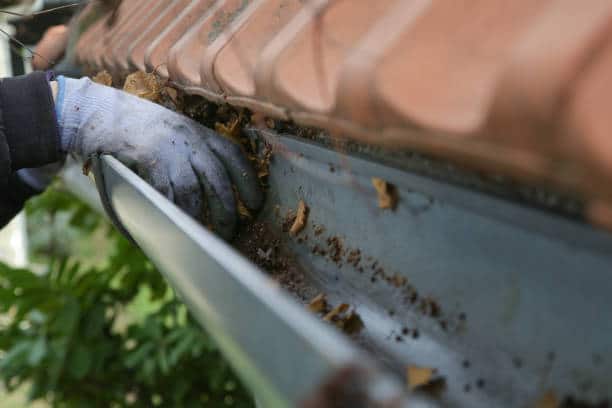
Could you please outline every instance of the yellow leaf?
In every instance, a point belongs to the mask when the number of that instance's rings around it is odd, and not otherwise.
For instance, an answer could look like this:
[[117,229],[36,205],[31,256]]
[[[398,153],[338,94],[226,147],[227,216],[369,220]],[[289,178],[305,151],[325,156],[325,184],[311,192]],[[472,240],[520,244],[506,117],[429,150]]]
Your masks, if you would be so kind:
[[105,70],[98,72],[92,79],[93,82],[103,85],[108,86],[112,86],[112,76]]
[[131,74],[126,78],[123,89],[124,91],[147,100],[154,102],[159,102],[160,100],[162,87],[154,73],[147,73],[140,71],[138,71]]
[[393,186],[381,178],[373,177],[371,180],[373,185],[377,192],[378,198],[378,204],[379,208],[386,209],[395,209],[397,202],[397,195]]
[[416,388],[429,384],[433,377],[434,369],[426,367],[422,367],[413,365],[407,366],[407,381],[410,388],[414,390]]

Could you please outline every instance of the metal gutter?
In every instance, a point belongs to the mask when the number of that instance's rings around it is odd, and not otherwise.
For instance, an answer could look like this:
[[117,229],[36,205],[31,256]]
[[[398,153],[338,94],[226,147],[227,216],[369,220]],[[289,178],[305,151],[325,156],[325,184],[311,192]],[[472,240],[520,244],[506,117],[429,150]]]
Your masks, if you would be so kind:
[[[266,203],[257,220],[267,224],[300,266],[310,293],[324,292],[331,304],[348,303],[359,313],[365,327],[357,334],[346,337],[298,305],[306,298],[288,287],[280,289],[278,283],[233,248],[207,231],[117,161],[105,156],[100,163],[112,207],[131,235],[164,274],[265,407],[292,406],[313,393],[343,367],[358,365],[368,372],[365,390],[380,400],[390,401],[402,394],[406,365],[433,367],[445,379],[445,389],[434,397],[412,394],[404,398],[415,406],[482,407],[530,407],[549,389],[561,399],[571,398],[596,404],[612,397],[612,362],[607,341],[612,335],[612,321],[604,316],[610,308],[612,243],[610,234],[548,212],[464,188],[381,163],[362,153],[338,153],[323,145],[287,135],[258,131],[257,138],[273,148]],[[281,232],[286,212],[297,207],[298,200],[304,200],[310,208],[307,226],[297,238]],[[396,187],[400,200],[395,211],[378,209],[370,177],[380,177]],[[74,166],[67,183],[71,189],[92,192],[92,183]],[[329,239],[338,239],[342,247],[335,258]],[[360,250],[360,261],[351,260],[351,252]],[[406,300],[418,291],[417,301]],[[97,201],[94,190],[88,199]]]
[[[294,301],[266,275],[229,245],[201,226],[114,158],[105,156],[100,159],[106,189],[114,210],[135,241],[156,265],[205,329],[215,340],[226,357],[263,406],[268,407],[294,406],[317,390],[319,386],[343,367],[357,367],[367,373],[368,393],[372,399],[380,401],[398,401],[404,389],[392,378],[381,374],[366,355],[328,325],[321,322]],[[99,200],[92,195],[91,183],[83,176],[78,177],[79,166],[69,166],[63,176],[70,188],[77,194],[99,208]]]

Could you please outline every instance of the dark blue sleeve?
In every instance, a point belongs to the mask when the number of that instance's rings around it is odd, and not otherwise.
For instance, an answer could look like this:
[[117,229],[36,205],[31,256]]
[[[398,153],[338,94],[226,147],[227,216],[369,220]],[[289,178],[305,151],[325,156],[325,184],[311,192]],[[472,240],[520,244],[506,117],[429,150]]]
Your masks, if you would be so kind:
[[61,160],[63,155],[60,151],[59,134],[52,95],[47,76],[44,72],[35,72],[27,75],[9,78],[0,80],[0,227],[4,226],[23,206],[25,200],[36,193],[15,174],[18,169],[29,167],[38,167]]

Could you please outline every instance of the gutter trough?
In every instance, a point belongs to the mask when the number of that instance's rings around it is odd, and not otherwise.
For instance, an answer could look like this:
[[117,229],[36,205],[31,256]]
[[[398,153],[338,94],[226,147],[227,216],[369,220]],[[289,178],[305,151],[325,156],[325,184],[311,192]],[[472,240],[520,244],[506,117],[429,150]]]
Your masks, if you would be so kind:
[[[317,319],[294,301],[263,272],[228,244],[201,226],[113,157],[104,156],[99,159],[107,192],[115,212],[134,240],[158,268],[185,303],[193,315],[216,341],[222,352],[263,407],[295,406],[310,396],[339,370],[349,367],[357,370],[366,387],[370,399],[383,403],[394,402],[395,406],[402,406],[403,387],[393,377],[383,374],[369,358],[343,336]],[[84,177],[77,175],[81,170],[77,164],[65,170],[64,178],[76,194],[100,209],[99,199],[91,194],[93,185]],[[417,406],[436,406],[422,403]]]
[[[266,204],[256,221],[265,224],[301,270],[305,289],[296,291],[249,261],[236,248],[217,238],[112,157],[102,156],[100,166],[113,209],[132,237],[162,272],[264,407],[295,406],[333,386],[355,391],[353,382],[337,384],[349,369],[359,373],[359,391],[372,406],[532,407],[549,391],[568,408],[573,400],[602,407],[612,396],[612,352],[608,344],[612,336],[612,320],[607,316],[612,307],[612,239],[609,234],[574,220],[384,164],[364,154],[339,153],[319,143],[266,131],[256,136],[273,150]],[[364,326],[359,332],[347,336],[306,309],[307,302],[317,293],[323,293],[331,305],[347,303],[358,313]],[[409,392],[405,384],[407,367],[431,367],[444,385],[438,392]],[[399,201],[395,211],[378,208],[371,177],[383,178],[397,189]],[[302,200],[310,207],[307,225],[301,233],[293,237],[282,230],[287,215]],[[81,196],[93,186],[85,177],[67,174],[67,184]]]

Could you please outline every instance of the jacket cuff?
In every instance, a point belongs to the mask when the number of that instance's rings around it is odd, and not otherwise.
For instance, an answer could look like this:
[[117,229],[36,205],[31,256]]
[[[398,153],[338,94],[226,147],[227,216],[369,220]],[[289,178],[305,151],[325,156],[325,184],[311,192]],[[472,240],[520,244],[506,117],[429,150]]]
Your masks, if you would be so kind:
[[9,150],[12,171],[27,167],[38,167],[60,160],[62,156],[60,149],[60,140],[55,111],[55,107],[47,76],[44,72],[35,72],[27,75],[3,79],[0,83],[0,99],[4,129]]

